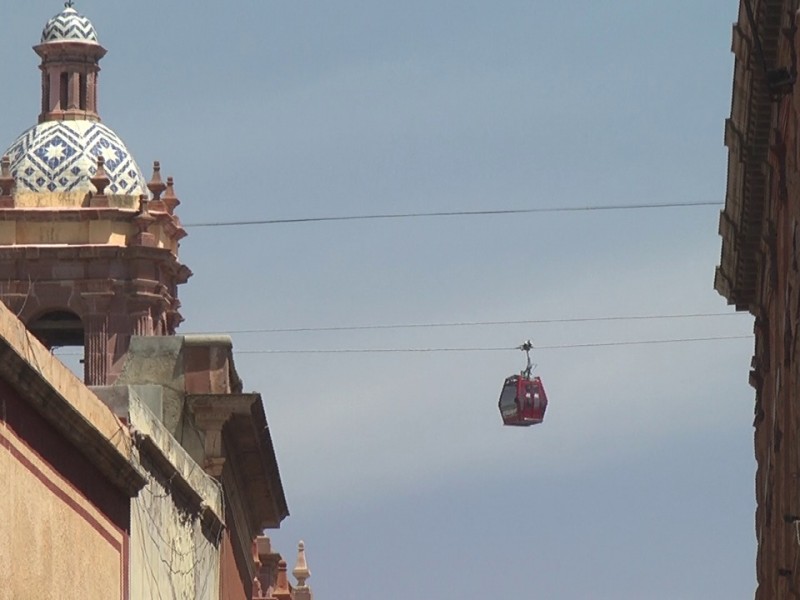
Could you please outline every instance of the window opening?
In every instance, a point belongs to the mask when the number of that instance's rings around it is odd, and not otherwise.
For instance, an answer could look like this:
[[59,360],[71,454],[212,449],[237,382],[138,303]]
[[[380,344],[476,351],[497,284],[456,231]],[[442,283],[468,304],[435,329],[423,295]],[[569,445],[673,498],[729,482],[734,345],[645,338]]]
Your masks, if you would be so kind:
[[84,111],[87,110],[87,78],[86,74],[80,74],[79,80],[80,86],[79,108]]
[[68,95],[69,73],[63,72],[60,76],[60,109],[63,111],[67,109],[68,105]]

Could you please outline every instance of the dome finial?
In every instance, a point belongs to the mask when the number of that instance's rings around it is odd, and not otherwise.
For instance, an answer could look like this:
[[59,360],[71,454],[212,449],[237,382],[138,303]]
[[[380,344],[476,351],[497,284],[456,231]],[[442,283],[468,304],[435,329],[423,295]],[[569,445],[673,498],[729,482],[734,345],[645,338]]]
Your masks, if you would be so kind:
[[310,587],[307,582],[311,575],[307,562],[305,552],[305,544],[301,540],[298,545],[298,553],[297,562],[292,574],[297,580],[297,585],[294,590],[293,600],[313,600],[313,594]]
[[174,178],[170,176],[167,179],[166,188],[164,192],[162,200],[170,214],[174,214],[175,209],[180,203],[180,201],[175,194],[174,185]]
[[297,587],[306,587],[305,581],[311,576],[307,563],[305,552],[305,545],[303,541],[300,541],[298,545],[298,554],[296,566],[294,567],[293,574],[297,580]]
[[74,0],[67,0],[65,3],[65,7],[68,8],[73,8],[74,4]]
[[160,172],[161,168],[159,161],[154,161],[153,168],[153,176],[147,186],[153,196],[153,202],[160,202],[162,193],[167,189],[167,185],[163,183]]

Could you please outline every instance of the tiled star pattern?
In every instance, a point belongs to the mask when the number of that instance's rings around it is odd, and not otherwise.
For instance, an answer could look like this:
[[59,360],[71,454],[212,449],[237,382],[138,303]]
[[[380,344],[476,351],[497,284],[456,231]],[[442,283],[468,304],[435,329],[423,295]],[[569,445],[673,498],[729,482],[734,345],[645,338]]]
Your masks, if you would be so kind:
[[12,145],[6,153],[11,160],[11,170],[20,190],[40,193],[55,192],[94,191],[90,179],[96,172],[97,157],[101,155],[105,158],[105,169],[110,180],[106,193],[114,194],[137,195],[146,194],[146,185],[143,175],[124,144],[114,132],[99,122],[79,121],[52,121],[39,124],[22,134]]
[[81,41],[97,43],[98,39],[96,31],[89,19],[78,14],[74,8],[70,7],[66,7],[63,11],[48,21],[43,31],[41,41],[43,43],[66,40],[69,41]]

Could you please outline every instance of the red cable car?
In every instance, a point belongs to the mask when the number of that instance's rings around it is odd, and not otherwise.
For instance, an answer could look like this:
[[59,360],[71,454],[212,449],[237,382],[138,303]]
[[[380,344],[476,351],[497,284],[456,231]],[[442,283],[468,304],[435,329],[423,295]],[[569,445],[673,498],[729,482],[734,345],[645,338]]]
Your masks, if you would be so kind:
[[540,378],[536,377],[531,378],[532,366],[530,355],[532,345],[529,340],[519,348],[527,353],[527,367],[518,375],[512,375],[505,380],[498,405],[505,426],[529,426],[542,423],[544,418],[547,405],[547,397]]

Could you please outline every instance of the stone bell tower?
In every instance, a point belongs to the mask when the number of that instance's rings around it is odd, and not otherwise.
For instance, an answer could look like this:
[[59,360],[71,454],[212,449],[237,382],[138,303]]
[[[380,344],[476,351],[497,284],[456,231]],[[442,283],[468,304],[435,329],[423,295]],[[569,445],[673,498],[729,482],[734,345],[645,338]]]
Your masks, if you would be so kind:
[[164,184],[157,161],[149,183],[121,139],[101,122],[98,107],[99,62],[106,53],[91,22],[76,11],[71,1],[45,25],[40,42],[34,49],[41,59],[42,93],[39,123],[22,134],[3,155],[0,164],[0,299],[49,347],[84,346],[85,382],[90,385],[111,385],[118,376],[132,335],[172,335],[182,320],[176,289],[190,277],[192,272],[178,261],[179,241],[187,235],[174,211],[179,203],[171,178]]

